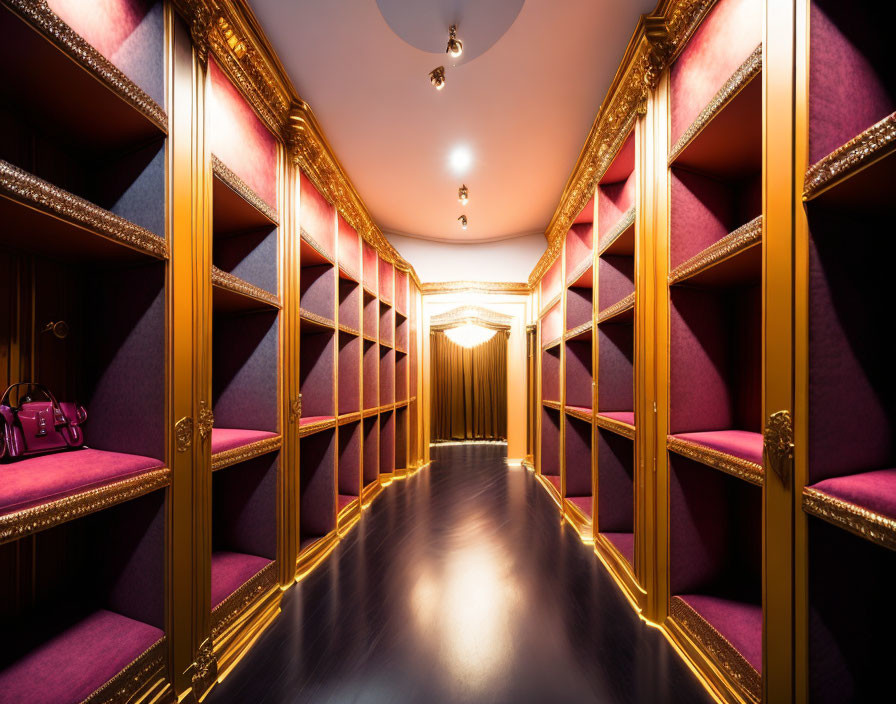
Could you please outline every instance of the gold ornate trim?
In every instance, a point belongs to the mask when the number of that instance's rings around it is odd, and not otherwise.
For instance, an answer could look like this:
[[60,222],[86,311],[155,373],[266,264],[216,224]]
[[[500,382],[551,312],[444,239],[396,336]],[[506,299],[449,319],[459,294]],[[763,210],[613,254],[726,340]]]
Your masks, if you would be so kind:
[[635,224],[636,214],[636,209],[633,205],[623,215],[619,221],[609,232],[606,236],[603,244],[598,245],[598,256],[603,255],[616,241],[622,234]]
[[771,414],[767,420],[763,434],[764,463],[769,465],[785,486],[789,486],[794,454],[794,442],[792,418],[789,410],[781,410]]
[[589,423],[593,422],[594,416],[592,411],[581,410],[578,408],[574,408],[570,406],[565,406],[565,413],[575,418]]
[[335,266],[335,262],[332,256],[326,252],[321,244],[316,241],[305,229],[300,227],[300,234],[301,240],[307,244],[319,254],[326,259],[330,266]]
[[896,520],[849,502],[837,498],[811,487],[804,487],[802,494],[803,509],[810,514],[848,531],[857,536],[875,543],[891,550],[896,550]]
[[761,215],[735,230],[678,266],[669,275],[668,280],[670,285],[682,282],[760,243],[762,239],[763,220]]
[[762,47],[761,43],[727,80],[694,121],[675,143],[669,155],[669,164],[671,164],[691,142],[731,100],[736,95],[762,71]]
[[378,343],[378,339],[376,336],[372,336],[368,334],[364,333],[362,336],[364,340],[375,343]]
[[5,0],[5,4],[20,16],[71,59],[77,63],[133,108],[143,115],[165,134],[168,130],[168,119],[164,109],[132,81],[119,69],[78,34],[53,11],[45,0]]
[[113,704],[130,701],[133,696],[143,688],[154,675],[162,675],[166,669],[167,641],[164,636],[155,643],[124,668],[114,677],[92,693],[81,704]]
[[545,351],[559,345],[563,339],[562,335],[547,341],[543,343],[542,347],[543,351]]
[[199,402],[198,424],[198,430],[201,441],[204,441],[211,436],[212,429],[214,424],[214,416],[213,412],[209,407],[207,401],[203,400]]
[[236,590],[212,610],[212,638],[216,638],[248,607],[263,594],[276,587],[276,562],[271,562]]
[[762,465],[716,450],[672,436],[667,436],[667,449],[678,454],[759,486],[763,485],[765,472]]
[[13,200],[84,229],[104,238],[145,254],[161,259],[168,259],[169,249],[166,241],[148,230],[133,223],[80,197],[76,196],[5,161],[0,158],[0,193]]
[[671,597],[670,615],[686,634],[699,645],[736,685],[754,701],[759,702],[762,696],[762,680],[761,675],[722,634],[679,597]]
[[524,282],[487,282],[465,281],[454,281],[452,282],[431,282],[423,283],[420,288],[423,295],[427,295],[461,292],[528,295],[531,291],[529,284]]
[[344,263],[339,263],[338,267],[341,272],[346,275],[351,282],[356,284],[360,284],[361,277],[359,272],[356,272],[352,267],[348,266]]
[[378,414],[378,406],[373,408],[365,409],[362,412],[362,417],[367,418],[375,416]]
[[279,309],[281,305],[279,297],[271,293],[253,285],[238,277],[222,270],[216,266],[211,266],[211,282],[213,286],[233,292]]
[[339,323],[338,327],[340,331],[349,334],[356,336],[361,336],[361,332],[358,330],[349,326]]
[[599,312],[597,319],[598,324],[607,322],[620,315],[634,308],[635,302],[635,293],[633,292],[616,303]]
[[808,169],[805,177],[803,200],[809,200],[835,185],[856,171],[888,155],[896,146],[896,113],[892,113],[828,155],[817,162]]
[[567,275],[567,287],[573,287],[573,284],[589,269],[593,267],[593,262],[590,253],[576,268],[572,273]]
[[280,435],[278,436],[261,440],[242,446],[213,454],[211,458],[211,462],[212,472],[277,450],[281,447],[282,439]]
[[176,422],[174,429],[175,430],[176,452],[186,452],[192,446],[194,425],[192,417],[186,416]]
[[543,304],[539,313],[539,318],[543,317],[555,306],[560,303],[562,296],[562,286],[561,291],[549,300],[547,303]]
[[336,427],[337,421],[335,417],[331,417],[324,420],[299,426],[298,433],[299,439],[318,432]]
[[0,516],[0,544],[9,542],[138,497],[168,485],[170,478],[170,469],[163,467],[148,471],[133,477],[58,499],[54,501]]
[[211,638],[207,638],[199,648],[195,659],[192,665],[192,670],[191,683],[194,691],[200,696],[208,690],[212,685],[217,674],[217,663]]
[[336,325],[333,321],[302,308],[300,308],[300,319],[318,324],[336,330]]
[[635,426],[629,424],[615,419],[609,418],[598,413],[595,417],[596,423],[599,427],[630,439],[634,440],[636,436],[636,430]]
[[571,340],[581,334],[587,332],[592,331],[593,325],[592,321],[588,321],[568,331],[565,335],[565,340]]
[[497,330],[509,330],[513,320],[512,316],[501,314],[481,306],[471,305],[462,306],[432,317],[430,327],[431,331],[437,331],[451,329],[469,323]]
[[340,426],[353,422],[361,420],[362,415],[361,411],[354,412],[348,413],[338,416],[337,420],[337,424]]
[[250,186],[233,171],[219,158],[213,154],[211,158],[214,175],[244,200],[261,213],[275,225],[279,225],[278,213],[275,208],[262,199]]
[[562,407],[560,403],[556,401],[543,399],[541,404],[544,406],[558,411],[562,411]]

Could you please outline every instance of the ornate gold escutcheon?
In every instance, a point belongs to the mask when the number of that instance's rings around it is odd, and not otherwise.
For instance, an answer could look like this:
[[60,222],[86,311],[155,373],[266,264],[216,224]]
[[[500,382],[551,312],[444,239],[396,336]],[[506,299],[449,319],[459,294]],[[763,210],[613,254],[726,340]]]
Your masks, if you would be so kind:
[[175,430],[176,450],[179,452],[186,452],[192,446],[193,426],[193,418],[188,416],[180,419],[175,425]]
[[192,682],[194,690],[199,691],[207,689],[211,684],[217,674],[217,663],[214,654],[211,639],[207,639],[200,647],[197,653],[193,666]]
[[207,402],[203,400],[199,403],[198,428],[200,439],[204,441],[211,436],[214,420],[214,416],[213,412],[209,407]]
[[793,429],[791,413],[786,410],[781,410],[770,415],[767,421],[764,433],[764,451],[766,465],[771,467],[783,484],[787,485],[790,480],[794,454]]

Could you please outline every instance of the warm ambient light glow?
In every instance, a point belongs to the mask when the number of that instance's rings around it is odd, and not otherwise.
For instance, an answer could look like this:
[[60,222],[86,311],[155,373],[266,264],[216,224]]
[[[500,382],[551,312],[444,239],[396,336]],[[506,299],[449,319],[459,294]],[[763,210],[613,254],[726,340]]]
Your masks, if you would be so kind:
[[461,56],[463,51],[463,43],[456,38],[457,29],[456,25],[451,25],[449,31],[449,39],[447,44],[446,51],[452,58],[457,58]]
[[465,144],[454,148],[449,157],[449,162],[451,167],[455,173],[460,174],[464,173],[470,168],[473,159],[471,150]]
[[464,229],[464,232],[467,228],[468,223],[467,219],[465,215],[458,216],[458,220],[460,223],[463,231]]
[[449,329],[445,331],[446,336],[454,343],[466,348],[471,348],[487,342],[496,334],[496,330],[485,328],[468,322],[459,327]]
[[438,90],[442,90],[445,85],[445,70],[443,66],[440,66],[433,70],[429,75],[431,84]]

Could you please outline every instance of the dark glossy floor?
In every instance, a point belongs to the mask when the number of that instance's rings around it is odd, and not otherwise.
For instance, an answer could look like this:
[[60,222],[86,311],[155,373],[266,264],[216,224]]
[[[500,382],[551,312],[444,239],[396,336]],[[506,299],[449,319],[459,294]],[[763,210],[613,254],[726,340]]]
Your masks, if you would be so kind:
[[660,634],[639,621],[593,554],[570,529],[561,526],[558,511],[529,471],[504,466],[502,445],[470,445],[433,448],[434,464],[411,479],[389,486],[324,564],[284,596],[283,612],[239,665],[207,698],[209,704],[232,702],[578,702],[701,703],[711,701]]

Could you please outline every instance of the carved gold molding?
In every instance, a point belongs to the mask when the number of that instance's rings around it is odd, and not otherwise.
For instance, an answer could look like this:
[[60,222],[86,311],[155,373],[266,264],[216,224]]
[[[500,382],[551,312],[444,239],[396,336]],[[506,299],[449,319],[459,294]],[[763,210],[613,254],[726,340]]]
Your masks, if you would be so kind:
[[593,413],[589,410],[580,409],[576,407],[566,406],[565,409],[566,414],[587,422],[592,422],[593,418]]
[[199,648],[193,666],[193,671],[191,681],[194,692],[200,695],[211,687],[217,674],[217,663],[211,638],[207,638]]
[[760,702],[762,694],[762,679],[760,674],[727,639],[683,600],[678,597],[672,597],[670,614],[680,628],[706,651],[714,662],[749,696],[752,701]]
[[216,266],[211,266],[211,285],[240,294],[276,308],[280,308],[281,306],[279,297],[265,290],[253,285],[238,277],[228,272],[222,270]]
[[450,329],[469,323],[497,330],[509,330],[513,321],[513,317],[493,311],[481,306],[468,305],[455,308],[442,314],[432,316],[430,327],[432,332]]
[[176,422],[175,427],[175,439],[177,452],[186,452],[192,446],[193,432],[194,426],[192,417],[186,416]]
[[761,242],[763,219],[760,215],[727,235],[715,243],[676,267],[668,276],[669,284],[675,284],[687,279],[706,269],[743,251]]
[[678,454],[759,486],[763,486],[764,478],[764,470],[762,465],[716,450],[669,435],[667,439],[667,449]]
[[596,423],[599,427],[630,439],[635,439],[636,431],[635,427],[627,423],[598,414],[595,418]]
[[634,225],[636,217],[636,209],[633,205],[629,210],[626,211],[614,227],[606,235],[603,243],[598,245],[598,256],[602,255],[606,250],[610,248],[617,239],[627,230]]
[[168,119],[164,109],[114,65],[63,21],[49,6],[46,0],[3,0],[4,4],[19,15],[70,58],[83,67],[113,92],[142,114],[164,132],[168,132]]
[[211,467],[213,471],[229,466],[278,450],[281,445],[281,436],[279,436],[264,439],[242,446],[213,454],[211,458]]
[[560,403],[556,401],[542,399],[542,405],[546,407],[550,408],[554,410],[561,411],[562,407]]
[[217,637],[247,608],[259,597],[276,586],[276,563],[271,562],[241,586],[216,607],[212,613],[213,624],[212,629],[212,635],[213,639]]
[[342,323],[339,323],[338,327],[341,332],[344,332],[352,335],[359,336],[361,335],[360,331],[356,329]]
[[583,333],[591,331],[593,327],[592,321],[588,321],[568,331],[565,335],[565,339],[570,340],[574,338]]
[[304,425],[300,424],[298,432],[299,439],[321,431],[333,428],[336,426],[336,418],[331,417],[324,420],[305,424]]
[[279,224],[278,214],[275,208],[264,200],[242,179],[219,158],[213,154],[211,158],[213,173],[220,180],[274,224]]
[[532,290],[528,283],[518,282],[487,282],[465,281],[453,281],[451,282],[435,282],[423,283],[420,288],[422,294],[427,295],[461,292],[528,295]]
[[0,544],[16,540],[24,536],[35,533],[132,499],[165,486],[169,483],[170,470],[164,467],[146,472],[140,475],[66,497],[54,501],[0,516]]
[[159,259],[168,259],[169,249],[166,241],[148,230],[129,221],[84,199],[74,195],[5,161],[0,158],[0,193],[16,201],[82,228],[102,237]]
[[781,410],[771,414],[767,420],[763,435],[764,462],[775,472],[785,486],[789,486],[794,454],[794,438],[792,418],[789,410]]
[[321,325],[332,329],[336,329],[336,324],[331,320],[302,308],[300,308],[300,319],[303,320]]
[[635,293],[633,292],[620,301],[599,312],[597,319],[597,323],[604,323],[634,308],[635,302]]
[[203,400],[199,402],[198,426],[198,430],[201,440],[204,441],[211,436],[212,429],[214,424],[214,415],[212,410],[208,405],[207,401]]
[[804,487],[802,494],[803,509],[808,513],[861,537],[891,550],[896,550],[896,520],[849,502],[841,500],[812,487]]
[[810,200],[848,175],[890,153],[896,146],[896,113],[893,113],[872,126],[810,167],[806,172],[803,196],[803,200]]
[[154,675],[163,673],[166,669],[167,639],[163,637],[140,655],[123,669],[114,677],[86,698],[82,704],[114,704],[131,701],[135,694],[141,690]]

